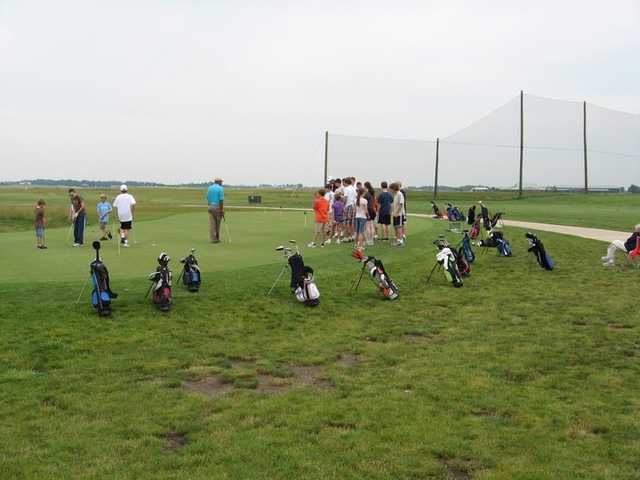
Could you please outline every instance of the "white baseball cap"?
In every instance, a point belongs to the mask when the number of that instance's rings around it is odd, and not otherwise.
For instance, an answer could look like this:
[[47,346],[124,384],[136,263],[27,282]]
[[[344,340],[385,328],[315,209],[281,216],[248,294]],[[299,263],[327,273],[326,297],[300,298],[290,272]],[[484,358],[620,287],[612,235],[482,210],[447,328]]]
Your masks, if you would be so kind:
[[120,191],[123,192],[129,191],[128,190],[128,188],[126,184],[122,184],[120,187]]

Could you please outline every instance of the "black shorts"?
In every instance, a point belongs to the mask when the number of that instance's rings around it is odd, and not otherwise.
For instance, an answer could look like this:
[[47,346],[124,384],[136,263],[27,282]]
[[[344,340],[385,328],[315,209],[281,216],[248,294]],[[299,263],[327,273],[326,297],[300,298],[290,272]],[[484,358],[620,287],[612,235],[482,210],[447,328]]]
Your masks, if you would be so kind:
[[391,223],[391,215],[389,214],[380,214],[378,220],[378,224],[383,225],[390,225]]
[[393,226],[395,227],[399,227],[404,225],[404,216],[394,216],[393,219]]
[[132,221],[127,221],[125,222],[120,222],[120,229],[123,230],[131,230],[132,228]]

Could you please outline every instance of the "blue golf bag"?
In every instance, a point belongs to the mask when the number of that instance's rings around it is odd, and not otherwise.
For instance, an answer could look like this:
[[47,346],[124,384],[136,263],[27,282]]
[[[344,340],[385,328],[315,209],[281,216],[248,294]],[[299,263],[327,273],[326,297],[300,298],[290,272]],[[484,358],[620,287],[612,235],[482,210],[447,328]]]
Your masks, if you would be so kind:
[[117,297],[117,294],[112,291],[110,287],[109,273],[106,266],[101,260],[99,254],[100,242],[95,241],[92,245],[96,252],[96,259],[90,263],[90,275],[93,287],[91,294],[91,299],[92,305],[96,310],[100,316],[109,316],[111,313],[111,301]]
[[472,249],[469,233],[465,231],[463,236],[462,243],[462,252],[468,264],[474,263],[475,259],[475,255]]
[[197,260],[194,254],[196,249],[192,249],[190,255],[180,260],[183,265],[183,269],[181,273],[181,277],[184,284],[188,291],[192,292],[196,292],[199,290],[201,282],[201,276]]

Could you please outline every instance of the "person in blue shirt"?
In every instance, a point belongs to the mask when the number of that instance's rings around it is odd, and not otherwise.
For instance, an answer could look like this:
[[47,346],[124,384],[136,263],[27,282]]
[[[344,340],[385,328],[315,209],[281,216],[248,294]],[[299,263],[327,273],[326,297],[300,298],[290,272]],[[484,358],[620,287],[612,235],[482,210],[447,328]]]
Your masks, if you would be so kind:
[[99,224],[102,236],[99,240],[103,241],[112,239],[112,234],[109,229],[109,215],[112,211],[112,205],[107,201],[107,197],[105,194],[101,194],[99,203],[97,205],[96,209],[98,216]]
[[211,243],[220,243],[220,234],[219,236],[221,222],[224,217],[224,189],[222,185],[223,180],[219,178],[216,178],[213,184],[208,188],[206,196],[208,205],[210,231],[209,233]]

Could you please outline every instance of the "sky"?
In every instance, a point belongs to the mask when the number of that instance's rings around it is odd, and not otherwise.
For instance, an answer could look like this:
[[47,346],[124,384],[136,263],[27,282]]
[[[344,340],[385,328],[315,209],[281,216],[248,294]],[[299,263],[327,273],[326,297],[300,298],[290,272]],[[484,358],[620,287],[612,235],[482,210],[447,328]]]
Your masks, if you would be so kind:
[[[218,176],[233,184],[282,183],[320,184],[323,176],[324,131],[330,131],[329,175],[376,169],[376,153],[383,150],[393,155],[393,145],[366,145],[364,152],[354,153],[357,144],[331,135],[338,134],[430,140],[449,137],[505,104],[510,105],[521,90],[536,96],[590,103],[625,112],[640,114],[640,0],[584,1],[360,1],[190,1],[0,0],[0,181],[30,178],[143,180],[173,183],[209,180]],[[427,183],[432,167],[398,159],[393,175],[409,184]],[[459,153],[448,165],[452,183],[455,169],[467,167],[471,177],[490,181],[479,160],[466,166],[469,154]]]

